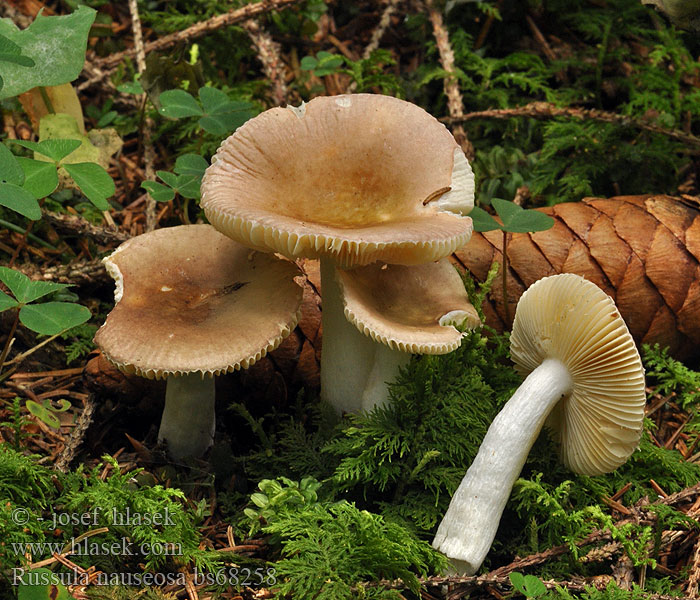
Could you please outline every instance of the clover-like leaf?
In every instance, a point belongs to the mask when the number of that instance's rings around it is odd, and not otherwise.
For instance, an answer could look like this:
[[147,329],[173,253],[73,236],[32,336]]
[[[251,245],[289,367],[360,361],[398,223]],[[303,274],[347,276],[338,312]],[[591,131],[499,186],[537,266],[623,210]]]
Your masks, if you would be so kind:
[[58,162],[67,156],[81,145],[81,141],[74,139],[49,139],[38,142],[34,142],[21,140],[11,140],[18,144],[35,152],[45,156],[54,161]]
[[199,89],[199,96],[204,113],[211,114],[216,114],[229,112],[228,106],[231,102],[227,94],[221,90],[210,86],[204,86]]
[[202,176],[209,165],[206,159],[197,154],[191,153],[187,153],[177,157],[173,171],[180,175],[193,175]]
[[7,37],[0,35],[0,62],[5,62],[26,67],[31,67],[35,66],[35,62],[29,57],[22,54],[22,48]]
[[554,219],[544,213],[534,210],[526,210],[512,202],[496,198],[492,198],[491,202],[493,206],[503,223],[502,229],[509,232],[516,233],[523,233],[546,230],[550,228],[554,225]]
[[142,188],[146,189],[154,200],[158,202],[168,202],[175,197],[175,191],[170,187],[154,181],[144,181],[141,185]]
[[173,173],[166,171],[160,170],[156,171],[156,175],[168,186],[172,188],[177,188],[177,176]]
[[177,181],[177,192],[183,197],[189,199],[199,199],[201,195],[200,189],[202,177],[197,175],[179,175]]
[[117,86],[117,90],[122,93],[131,94],[136,94],[136,95],[144,93],[144,90],[139,81],[130,81],[121,84]]
[[60,422],[58,418],[51,409],[47,399],[44,405],[31,400],[26,400],[26,407],[30,413],[49,426],[56,429],[60,427]]
[[0,144],[0,181],[21,186],[24,182],[24,173],[16,157],[4,144]]
[[495,230],[502,230],[502,225],[495,220],[489,213],[479,207],[473,207],[469,214],[472,219],[474,231],[479,232],[485,232]]
[[25,189],[15,184],[9,183],[0,183],[0,204],[17,212],[23,216],[31,220],[37,220],[41,218],[41,209],[34,195]]
[[78,304],[63,302],[47,302],[45,303],[32,304],[21,307],[19,315],[20,322],[29,329],[38,333],[48,335],[55,335],[85,322],[90,318],[91,314],[88,308]]
[[36,281],[32,280],[21,272],[4,266],[0,266],[0,281],[6,285],[19,303],[25,304],[34,301],[51,293],[69,287],[65,284],[61,284],[52,282]]
[[106,199],[115,193],[115,185],[113,179],[105,170],[105,169],[96,163],[87,162],[83,163],[66,164],[62,165],[86,197],[100,210],[104,211],[110,209]]
[[160,113],[166,117],[175,118],[180,118],[194,116],[200,116],[204,114],[202,108],[194,97],[186,91],[179,89],[173,89],[160,93],[159,100],[161,104]]
[[52,193],[57,187],[59,183],[57,169],[55,163],[31,159],[23,157],[16,157],[23,171],[25,179],[22,187],[33,195],[37,200],[45,197]]
[[7,294],[1,291],[0,292],[0,312],[16,307],[20,304],[17,301]]

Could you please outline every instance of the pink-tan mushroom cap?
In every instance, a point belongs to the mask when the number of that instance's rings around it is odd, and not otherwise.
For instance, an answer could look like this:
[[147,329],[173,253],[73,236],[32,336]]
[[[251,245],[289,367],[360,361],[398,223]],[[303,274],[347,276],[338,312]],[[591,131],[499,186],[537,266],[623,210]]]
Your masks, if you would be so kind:
[[293,263],[270,254],[253,251],[235,242],[208,225],[187,225],[157,230],[134,238],[122,244],[105,262],[108,271],[116,281],[115,306],[95,336],[95,341],[109,360],[122,370],[150,378],[196,373],[215,375],[248,367],[276,347],[295,327],[299,317],[303,289],[293,279],[301,273]]
[[418,106],[392,97],[368,94],[316,98],[298,108],[273,108],[250,120],[222,143],[203,179],[201,203],[210,222],[223,233],[247,246],[280,253],[290,258],[330,256],[341,267],[364,265],[378,260],[395,264],[418,264],[443,258],[468,241],[472,230],[471,219],[465,216],[473,206],[474,176],[463,153],[446,127]]
[[438,262],[412,266],[392,265],[378,263],[349,270],[336,270],[341,290],[346,318],[364,334],[394,349],[410,353],[427,354],[443,354],[453,351],[460,345],[464,330],[476,328],[481,322],[476,311],[470,303],[461,278],[448,259],[443,259]]
[[556,405],[547,421],[560,441],[562,461],[573,471],[588,475],[596,475],[612,471],[624,463],[637,447],[641,435],[646,398],[644,371],[638,351],[630,334],[612,299],[594,284],[575,274],[562,274],[540,279],[525,292],[519,302],[511,336],[511,356],[519,370],[528,374],[547,358],[560,360],[567,368],[573,381],[573,392]]

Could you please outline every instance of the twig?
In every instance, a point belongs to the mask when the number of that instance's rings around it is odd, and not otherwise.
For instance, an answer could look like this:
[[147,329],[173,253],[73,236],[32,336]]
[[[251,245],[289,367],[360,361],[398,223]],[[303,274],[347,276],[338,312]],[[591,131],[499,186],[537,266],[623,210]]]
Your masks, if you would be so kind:
[[34,263],[28,263],[20,265],[16,268],[32,279],[62,283],[72,285],[80,285],[102,283],[109,281],[110,277],[107,273],[101,260],[96,259],[92,260],[83,260],[64,265],[60,265],[39,269]]
[[272,39],[271,35],[265,30],[260,25],[256,20],[251,19],[244,22],[243,26],[246,30],[258,55],[258,57],[263,66],[263,70],[267,78],[272,83],[272,98],[275,105],[282,105],[286,104],[288,90],[286,84],[284,70],[284,65],[280,53],[280,45]]
[[84,401],[84,407],[68,439],[65,443],[64,447],[57,458],[54,468],[59,471],[66,472],[76,453],[92,420],[92,416],[94,411],[94,404],[91,395]]
[[[453,74],[455,70],[454,52],[450,43],[448,31],[444,25],[441,11],[435,7],[433,0],[425,0],[429,17],[433,27],[433,32],[439,52],[441,65],[448,74],[444,79],[444,89],[448,104],[448,112],[452,118],[463,115],[464,109],[462,96],[457,79]],[[459,121],[454,121],[455,125],[452,129],[453,136],[464,152],[468,160],[474,160],[474,149]]]
[[[263,1],[247,5],[213,17],[207,20],[191,26],[185,29],[162,37],[155,41],[146,43],[144,47],[145,52],[161,51],[176,45],[181,42],[190,42],[219,29],[250,19],[275,10],[280,10],[286,7],[301,3],[302,0],[263,0]],[[110,70],[116,67],[126,59],[136,56],[136,49],[132,48],[94,61],[92,65],[100,69]],[[92,78],[91,83],[97,82]]]
[[539,119],[547,119],[563,117],[567,118],[588,119],[641,129],[662,135],[693,147],[700,151],[700,138],[677,130],[667,129],[646,121],[596,109],[585,109],[574,107],[561,108],[546,102],[534,102],[523,106],[509,109],[495,109],[469,113],[457,116],[445,117],[439,120],[449,124],[464,122],[469,120],[482,118],[501,119],[508,119],[518,117],[523,117]]
[[128,234],[108,229],[104,227],[94,225],[88,221],[78,216],[51,212],[46,210],[42,212],[44,220],[60,231],[82,237],[88,237],[101,244],[107,244],[120,243],[130,238]]
[[[146,70],[145,53],[142,31],[138,8],[137,0],[129,0],[129,8],[131,16],[134,41],[134,49],[137,65],[137,70],[141,74]],[[145,166],[145,174],[146,180],[155,181],[155,172],[154,167],[155,155],[152,142],[153,120],[146,114],[142,124],[141,138],[143,146],[143,155]],[[148,192],[146,204],[146,231],[152,231],[156,225],[156,201]],[[147,97],[145,93],[141,97],[142,102],[146,103]]]

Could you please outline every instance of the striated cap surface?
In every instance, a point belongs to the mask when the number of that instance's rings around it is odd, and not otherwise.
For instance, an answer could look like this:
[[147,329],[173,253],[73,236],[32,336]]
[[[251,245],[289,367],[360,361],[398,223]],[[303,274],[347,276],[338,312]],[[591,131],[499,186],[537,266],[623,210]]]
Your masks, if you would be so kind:
[[222,143],[203,179],[201,203],[210,222],[223,233],[242,244],[262,250],[278,252],[291,258],[330,256],[341,267],[365,265],[378,260],[395,264],[417,264],[443,258],[468,241],[472,232],[471,219],[464,216],[473,208],[474,176],[465,156],[446,127],[418,106],[386,95],[359,94],[316,98],[298,108],[273,108],[250,120]]
[[277,346],[296,327],[303,290],[293,279],[300,273],[296,265],[271,254],[255,252],[231,240],[208,225],[186,225],[157,230],[128,240],[104,261],[109,273],[116,280],[115,306],[95,336],[95,341],[109,360],[122,370],[150,378],[157,378],[196,372],[213,375],[248,367]]
[[429,354],[445,354],[459,347],[463,335],[460,330],[471,329],[481,324],[477,312],[470,303],[461,278],[449,261],[444,259],[438,262],[412,266],[390,265],[378,263],[345,271],[337,269],[337,276],[341,290],[346,318],[364,334],[394,349],[410,353]]
[[567,367],[573,380],[573,392],[558,403],[548,421],[560,441],[563,462],[573,471],[590,476],[612,471],[624,463],[637,447],[641,435],[646,397],[643,365],[634,342],[612,299],[594,284],[575,274],[562,274],[540,279],[526,291],[519,301],[511,335],[511,355],[519,370],[526,374],[532,371],[546,358],[558,359]]

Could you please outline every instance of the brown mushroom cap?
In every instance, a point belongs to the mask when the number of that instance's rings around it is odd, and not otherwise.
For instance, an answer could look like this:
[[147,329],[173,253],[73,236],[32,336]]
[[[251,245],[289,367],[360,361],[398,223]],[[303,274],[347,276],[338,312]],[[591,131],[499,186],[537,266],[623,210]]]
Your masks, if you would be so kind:
[[625,462],[636,448],[640,439],[646,399],[643,366],[634,342],[612,299],[594,284],[575,274],[562,274],[540,279],[525,292],[519,302],[511,336],[511,357],[521,372],[530,373],[546,359],[557,359],[566,366],[573,381],[573,392],[558,403],[547,421],[559,438],[563,462],[574,472],[590,475],[596,475],[612,471]]
[[479,325],[480,321],[476,311],[470,302],[459,274],[446,258],[438,262],[413,266],[387,265],[378,263],[345,271],[338,270],[337,275],[343,297],[345,317],[367,336],[394,349],[410,353],[429,354],[444,354],[454,350],[460,345],[463,334],[454,326],[471,329]]
[[292,258],[331,256],[339,266],[366,265],[377,260],[397,264],[415,264],[441,259],[466,243],[472,234],[471,219],[463,217],[473,206],[474,176],[461,150],[445,126],[418,106],[389,96],[361,94],[316,98],[298,108],[273,108],[250,120],[222,143],[202,181],[202,205],[211,224],[230,237],[250,247],[277,252]]
[[276,347],[293,330],[298,320],[303,289],[293,280],[300,273],[296,265],[271,254],[255,252],[234,242],[208,225],[187,225],[157,230],[134,238],[122,244],[104,263],[116,282],[115,307],[95,336],[95,341],[109,360],[122,370],[150,378],[157,378],[196,372],[213,375],[248,367]]

